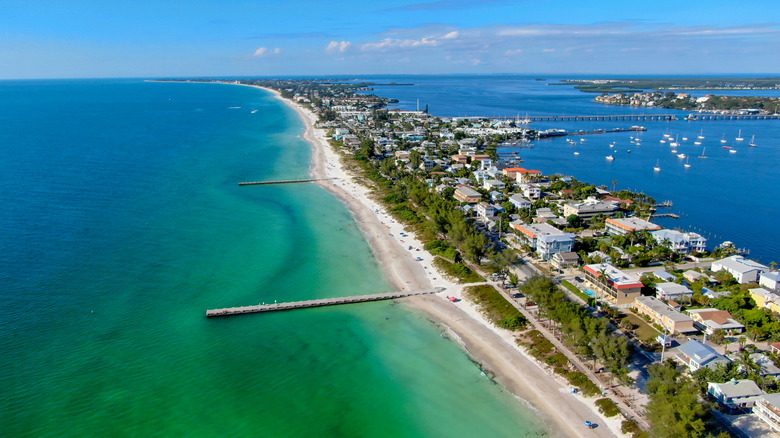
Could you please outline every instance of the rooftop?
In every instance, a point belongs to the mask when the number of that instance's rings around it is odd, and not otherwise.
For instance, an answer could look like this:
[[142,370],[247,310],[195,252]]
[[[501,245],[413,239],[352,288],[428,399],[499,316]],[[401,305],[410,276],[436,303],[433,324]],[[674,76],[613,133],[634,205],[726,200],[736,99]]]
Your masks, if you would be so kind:
[[597,277],[601,277],[601,272],[603,271],[611,283],[618,289],[624,289],[644,286],[642,283],[634,279],[627,274],[611,265],[604,263],[596,264],[587,265],[583,268]]
[[660,226],[639,218],[633,217],[627,218],[610,218],[606,219],[606,222],[624,230],[629,231],[656,230],[660,230],[662,228]]

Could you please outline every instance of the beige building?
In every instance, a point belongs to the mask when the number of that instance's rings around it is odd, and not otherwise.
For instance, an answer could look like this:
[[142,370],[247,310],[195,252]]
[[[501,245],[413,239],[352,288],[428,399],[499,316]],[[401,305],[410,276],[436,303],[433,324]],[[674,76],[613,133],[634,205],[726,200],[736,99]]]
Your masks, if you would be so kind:
[[684,333],[696,331],[694,324],[693,319],[688,316],[676,311],[663,302],[653,297],[645,296],[638,296],[635,300],[632,306],[639,314],[649,316],[652,322],[659,325],[672,334],[679,333]]

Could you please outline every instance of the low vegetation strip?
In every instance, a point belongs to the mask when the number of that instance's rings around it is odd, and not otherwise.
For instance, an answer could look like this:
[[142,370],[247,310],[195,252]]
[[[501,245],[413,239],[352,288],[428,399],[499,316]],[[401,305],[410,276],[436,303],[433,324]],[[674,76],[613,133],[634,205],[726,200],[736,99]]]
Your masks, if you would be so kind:
[[468,286],[464,291],[467,298],[475,302],[480,309],[491,322],[503,328],[511,330],[516,330],[524,327],[527,323],[526,318],[491,285]]
[[569,290],[577,296],[587,303],[589,303],[591,298],[588,295],[581,291],[575,286],[569,282],[565,280],[562,280],[561,283],[565,288]]
[[608,417],[613,417],[621,413],[616,404],[611,400],[607,398],[603,398],[596,401],[595,403],[601,413]]
[[461,284],[481,282],[485,280],[484,279],[465,265],[461,263],[452,263],[440,257],[436,257],[433,262],[433,265],[445,275],[457,282]]

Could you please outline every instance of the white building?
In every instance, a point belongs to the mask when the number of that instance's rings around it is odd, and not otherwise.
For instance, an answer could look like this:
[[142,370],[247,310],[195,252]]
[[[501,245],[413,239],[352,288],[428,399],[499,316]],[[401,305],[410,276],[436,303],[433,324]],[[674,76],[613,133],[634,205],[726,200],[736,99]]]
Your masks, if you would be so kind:
[[486,190],[502,190],[506,187],[506,183],[493,179],[488,179],[483,182],[483,188]]
[[523,197],[519,194],[515,194],[509,197],[509,201],[518,209],[526,209],[531,208],[532,204],[530,201]]
[[739,284],[758,282],[758,275],[762,272],[770,271],[768,267],[751,260],[745,258],[742,256],[736,255],[724,259],[713,262],[710,269],[714,272],[724,270],[730,273],[736,280]]
[[663,245],[676,252],[684,254],[690,254],[694,252],[702,252],[706,250],[707,239],[697,233],[676,231],[677,230],[661,229],[663,230],[651,231],[651,234],[659,245]]
[[656,291],[656,295],[659,299],[679,301],[681,298],[690,299],[693,295],[693,291],[683,285],[671,282],[655,283]]
[[759,278],[759,284],[764,287],[768,289],[776,292],[780,292],[780,272],[764,272],[760,273]]
[[612,201],[608,201],[604,202],[593,199],[589,199],[581,203],[570,203],[564,204],[563,209],[564,218],[573,215],[578,215],[582,220],[588,221],[598,214],[602,214],[606,216],[613,216],[619,209],[619,203]]
[[731,410],[738,410],[753,407],[756,403],[760,395],[765,394],[753,380],[735,380],[723,383],[716,383],[708,382],[708,393],[712,395],[719,404]]
[[605,220],[605,225],[607,234],[612,235],[622,235],[624,236],[630,232],[649,231],[660,230],[661,227],[648,221],[635,217],[628,218],[609,218]]
[[496,208],[492,205],[485,202],[481,202],[476,205],[475,210],[478,216],[487,219],[491,218],[495,216],[497,212]]
[[540,258],[544,260],[550,260],[555,253],[564,252],[571,252],[574,244],[575,235],[571,233],[565,233],[558,229],[548,224],[526,224],[522,222],[514,222],[511,227],[517,231],[517,235],[537,252]]
[[753,413],[773,429],[778,434],[780,434],[780,393],[775,393],[773,394],[763,394],[758,397],[753,408]]
[[522,190],[523,196],[527,198],[536,200],[541,198],[541,189],[538,185],[534,184],[520,184],[519,188]]

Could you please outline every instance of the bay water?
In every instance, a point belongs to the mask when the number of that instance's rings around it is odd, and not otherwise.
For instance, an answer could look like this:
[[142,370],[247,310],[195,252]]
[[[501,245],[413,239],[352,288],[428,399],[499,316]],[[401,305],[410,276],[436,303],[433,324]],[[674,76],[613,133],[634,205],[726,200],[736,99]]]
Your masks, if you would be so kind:
[[238,187],[240,181],[308,176],[310,146],[300,138],[304,127],[293,111],[262,90],[230,85],[150,82],[123,80],[0,81],[0,335],[1,391],[0,421],[3,436],[168,436],[359,437],[543,436],[546,429],[534,411],[485,376],[458,346],[424,318],[392,302],[386,302],[206,320],[205,309],[390,291],[389,287],[349,212],[322,188],[312,184]]

